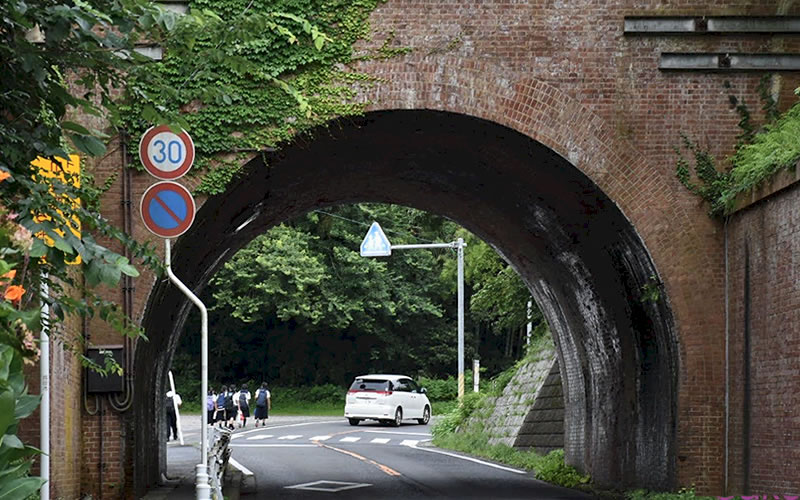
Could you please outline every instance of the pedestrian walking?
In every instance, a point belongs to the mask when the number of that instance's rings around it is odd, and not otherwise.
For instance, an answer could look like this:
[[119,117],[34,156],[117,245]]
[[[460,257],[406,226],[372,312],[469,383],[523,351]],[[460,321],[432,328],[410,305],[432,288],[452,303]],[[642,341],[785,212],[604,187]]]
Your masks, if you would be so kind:
[[216,416],[216,396],[213,391],[213,388],[209,387],[208,390],[206,403],[207,419],[207,424],[213,426]]
[[256,427],[259,427],[259,422],[263,427],[266,423],[266,419],[268,419],[269,411],[271,408],[271,394],[268,388],[268,384],[264,381],[256,393],[256,404],[255,415]]
[[239,424],[240,428],[244,428],[246,425],[246,421],[250,416],[249,402],[251,398],[251,395],[246,384],[243,384],[240,389],[236,394],[234,398],[235,403],[238,409],[238,414],[241,419]]
[[236,416],[236,411],[234,403],[234,395],[233,390],[234,388],[232,384],[228,389],[225,394],[224,403],[225,412],[227,420],[226,424],[229,429],[234,430],[234,423]]
[[[168,426],[167,435],[168,440],[174,439],[178,439],[176,407],[180,407],[182,404],[182,398],[177,394],[171,390],[166,393],[166,413]],[[171,431],[172,438],[170,438],[170,433]]]
[[220,391],[216,398],[215,403],[216,416],[215,421],[217,422],[219,427],[222,427],[227,419],[225,409],[225,396],[227,391],[227,387],[223,385],[220,389]]

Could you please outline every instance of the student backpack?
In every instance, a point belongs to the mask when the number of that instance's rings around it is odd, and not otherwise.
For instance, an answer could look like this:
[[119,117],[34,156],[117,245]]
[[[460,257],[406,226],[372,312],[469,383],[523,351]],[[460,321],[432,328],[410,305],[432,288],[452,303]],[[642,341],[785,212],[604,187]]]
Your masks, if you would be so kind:
[[242,391],[241,390],[239,397],[239,404],[240,408],[247,406],[246,392]]
[[259,392],[256,403],[258,407],[266,407],[267,403],[267,391],[263,389],[259,389]]

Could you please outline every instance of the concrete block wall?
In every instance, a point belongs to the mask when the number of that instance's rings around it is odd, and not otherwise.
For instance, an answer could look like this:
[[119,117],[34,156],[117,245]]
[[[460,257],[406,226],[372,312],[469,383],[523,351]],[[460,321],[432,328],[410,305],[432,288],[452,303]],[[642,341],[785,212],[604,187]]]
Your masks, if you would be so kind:
[[490,444],[504,444],[516,447],[534,450],[541,453],[546,453],[554,449],[563,447],[564,433],[564,404],[557,358],[554,347],[550,345],[520,367],[504,389],[502,395],[488,398],[485,402],[483,410],[479,410],[467,422],[466,427],[480,426],[489,437]]
[[513,447],[518,448],[529,449],[543,455],[564,447],[564,416],[565,408],[563,391],[559,367],[557,360],[553,360],[550,370],[536,396],[518,432]]

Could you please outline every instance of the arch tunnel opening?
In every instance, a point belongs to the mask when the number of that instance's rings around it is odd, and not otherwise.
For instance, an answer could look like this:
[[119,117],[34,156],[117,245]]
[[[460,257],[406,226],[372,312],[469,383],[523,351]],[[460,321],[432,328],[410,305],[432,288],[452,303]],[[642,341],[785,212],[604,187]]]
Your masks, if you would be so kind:
[[[543,311],[552,331],[557,349],[565,402],[565,452],[567,461],[603,486],[669,489],[675,482],[678,351],[677,336],[667,298],[659,285],[658,273],[635,227],[593,181],[552,149],[514,130],[471,116],[435,111],[399,110],[368,113],[361,118],[338,122],[295,141],[265,162],[262,158],[253,159],[225,193],[209,199],[198,212],[194,226],[175,243],[173,271],[198,292],[229,257],[266,229],[320,207],[349,203],[374,202],[400,204],[435,213],[454,220],[497,249],[517,270]],[[132,432],[136,451],[132,459],[137,492],[156,482],[166,464],[166,447],[159,434],[164,422],[156,389],[162,386],[190,306],[178,290],[159,280],[152,290],[142,324],[150,341],[138,343],[135,355],[135,398]],[[152,450],[157,450],[159,460],[153,460]]]

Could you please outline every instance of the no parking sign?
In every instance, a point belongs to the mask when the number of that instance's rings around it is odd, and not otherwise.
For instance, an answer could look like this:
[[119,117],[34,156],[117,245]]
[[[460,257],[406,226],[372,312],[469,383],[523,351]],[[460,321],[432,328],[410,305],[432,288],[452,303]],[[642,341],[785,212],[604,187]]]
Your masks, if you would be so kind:
[[165,238],[177,237],[187,231],[192,224],[195,216],[196,208],[194,200],[190,192],[180,184],[169,181],[163,181],[150,186],[145,192],[141,200],[140,209],[142,218],[147,229],[159,236]]
[[192,139],[185,130],[175,133],[166,124],[148,129],[142,136],[139,145],[140,158],[145,169],[154,177],[164,180],[149,187],[142,197],[140,204],[141,217],[147,229],[156,235],[165,238],[177,237],[187,231],[194,221],[196,206],[191,194],[184,186],[171,181],[185,175],[193,165],[195,150]]
[[190,135],[184,130],[176,134],[166,125],[152,127],[143,134],[139,144],[139,153],[144,168],[153,176],[162,180],[175,180],[186,174],[192,166],[195,156],[195,150],[193,141]]

